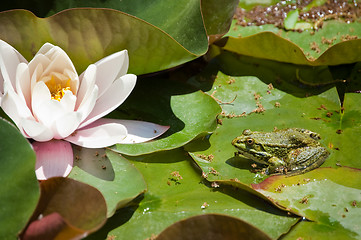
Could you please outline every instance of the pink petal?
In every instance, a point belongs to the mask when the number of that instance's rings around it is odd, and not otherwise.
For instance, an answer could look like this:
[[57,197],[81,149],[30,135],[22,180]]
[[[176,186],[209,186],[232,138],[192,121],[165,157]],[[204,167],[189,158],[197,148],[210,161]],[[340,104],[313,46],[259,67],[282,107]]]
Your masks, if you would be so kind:
[[70,143],[64,141],[58,140],[53,140],[46,142],[35,142],[32,144],[35,151],[37,159],[36,160],[35,170],[38,180],[45,180],[52,177],[66,177],[70,172],[73,166],[73,153],[72,148]]
[[128,54],[127,50],[122,50],[124,51],[117,52],[104,58],[94,64],[97,66],[96,84],[99,88],[99,97],[103,95],[111,86],[114,80],[115,80],[127,73],[129,62]]
[[101,148],[113,145],[117,143],[122,141],[127,135],[127,130],[123,125],[115,123],[105,123],[104,125],[102,121],[99,120],[95,122],[82,129],[78,130],[68,137],[65,140],[77,145],[88,148]]
[[102,118],[97,121],[98,123],[103,124],[115,123],[123,125],[127,130],[128,133],[126,138],[122,141],[117,143],[123,144],[138,143],[139,143],[148,141],[157,137],[165,133],[169,128],[169,126],[164,126],[148,122],[132,120],[128,120],[112,119]]
[[80,128],[86,126],[104,116],[112,111],[122,104],[129,95],[133,89],[136,83],[136,75],[128,74],[123,76],[116,80],[108,90],[98,99],[94,108],[90,114],[80,126]]

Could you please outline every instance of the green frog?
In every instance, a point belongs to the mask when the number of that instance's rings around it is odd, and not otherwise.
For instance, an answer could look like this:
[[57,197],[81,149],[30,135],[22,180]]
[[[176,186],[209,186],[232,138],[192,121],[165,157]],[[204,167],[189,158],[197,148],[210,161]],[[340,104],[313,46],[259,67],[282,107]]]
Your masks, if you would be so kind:
[[242,135],[235,138],[232,143],[237,149],[239,154],[256,162],[268,166],[263,170],[267,174],[279,174],[281,173],[291,175],[301,174],[316,168],[323,164],[329,153],[326,148],[319,143],[320,136],[319,134],[306,129],[296,128],[290,128],[286,129],[282,129],[271,132],[258,132],[247,129],[243,131]]

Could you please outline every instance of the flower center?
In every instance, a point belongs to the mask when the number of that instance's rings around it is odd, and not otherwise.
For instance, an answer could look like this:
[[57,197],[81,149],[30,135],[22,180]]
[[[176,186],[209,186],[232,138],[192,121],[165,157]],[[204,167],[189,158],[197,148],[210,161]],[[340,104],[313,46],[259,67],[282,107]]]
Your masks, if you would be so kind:
[[60,101],[63,97],[65,95],[66,91],[71,91],[70,84],[71,79],[69,78],[65,80],[61,80],[53,75],[51,75],[51,79],[45,82],[51,94],[51,98],[55,100]]

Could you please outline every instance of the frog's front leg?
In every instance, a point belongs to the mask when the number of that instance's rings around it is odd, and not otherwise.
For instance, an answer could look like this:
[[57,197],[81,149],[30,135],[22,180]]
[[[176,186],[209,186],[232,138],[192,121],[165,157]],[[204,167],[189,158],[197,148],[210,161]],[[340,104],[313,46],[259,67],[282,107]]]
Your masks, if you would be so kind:
[[284,167],[285,169],[286,164],[283,160],[274,156],[267,160],[269,165],[267,169],[268,170],[268,174],[278,173],[283,172]]

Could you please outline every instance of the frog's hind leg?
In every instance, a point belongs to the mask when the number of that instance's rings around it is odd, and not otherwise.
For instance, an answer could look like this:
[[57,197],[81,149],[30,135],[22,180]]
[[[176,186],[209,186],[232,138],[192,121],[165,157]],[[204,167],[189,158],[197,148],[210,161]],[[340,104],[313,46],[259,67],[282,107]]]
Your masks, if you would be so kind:
[[296,155],[293,160],[289,167],[287,174],[289,176],[291,176],[305,173],[306,172],[310,171],[317,168],[323,164],[325,160],[329,155],[329,153],[326,148],[322,147],[305,147],[305,148],[294,150],[298,152],[297,153],[293,153],[291,152],[290,154]]

